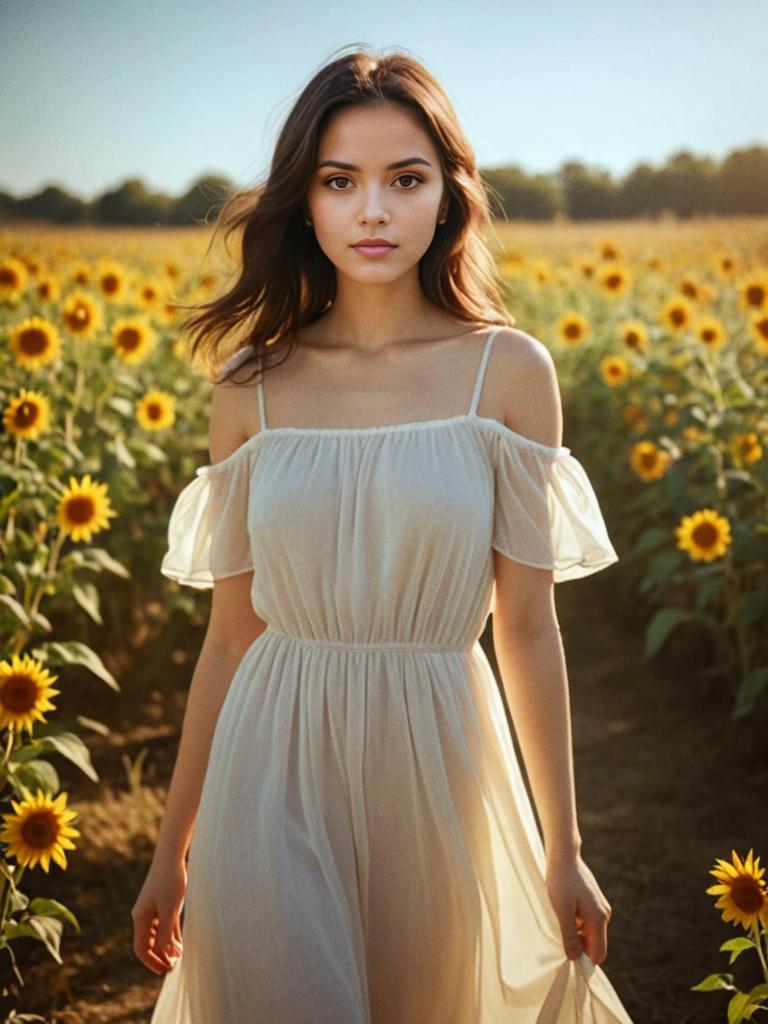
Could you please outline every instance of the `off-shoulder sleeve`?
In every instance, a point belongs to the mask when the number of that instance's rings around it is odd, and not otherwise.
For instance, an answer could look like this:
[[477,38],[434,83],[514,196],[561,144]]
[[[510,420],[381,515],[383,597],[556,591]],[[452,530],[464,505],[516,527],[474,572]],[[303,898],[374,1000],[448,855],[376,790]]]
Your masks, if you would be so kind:
[[162,575],[198,589],[211,588],[215,580],[249,571],[253,566],[248,527],[249,468],[250,460],[237,451],[233,455],[218,463],[198,468],[194,479],[180,492],[172,509],[168,525],[168,547],[161,564]]
[[495,498],[492,547],[513,560],[537,567],[552,569],[555,583],[585,576],[605,568],[619,560],[610,540],[596,494],[584,468],[567,447],[549,447],[516,435],[498,432],[496,436],[495,481]]

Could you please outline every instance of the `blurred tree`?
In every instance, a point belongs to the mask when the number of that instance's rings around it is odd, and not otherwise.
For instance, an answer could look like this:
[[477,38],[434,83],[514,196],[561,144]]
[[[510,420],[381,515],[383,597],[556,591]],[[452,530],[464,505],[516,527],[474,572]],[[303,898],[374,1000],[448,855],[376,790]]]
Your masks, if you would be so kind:
[[227,197],[234,189],[232,182],[226,177],[212,173],[198,177],[183,196],[176,200],[173,207],[173,221],[178,224],[207,223],[216,216]]

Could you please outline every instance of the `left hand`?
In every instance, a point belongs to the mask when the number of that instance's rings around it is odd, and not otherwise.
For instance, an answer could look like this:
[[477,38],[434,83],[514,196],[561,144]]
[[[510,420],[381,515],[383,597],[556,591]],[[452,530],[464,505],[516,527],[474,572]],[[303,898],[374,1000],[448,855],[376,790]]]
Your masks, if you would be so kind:
[[579,854],[574,860],[561,860],[555,859],[547,861],[546,883],[549,896],[561,927],[564,949],[569,959],[575,960],[585,951],[594,964],[601,964],[607,956],[607,927],[612,911],[610,905],[600,889],[591,871]]

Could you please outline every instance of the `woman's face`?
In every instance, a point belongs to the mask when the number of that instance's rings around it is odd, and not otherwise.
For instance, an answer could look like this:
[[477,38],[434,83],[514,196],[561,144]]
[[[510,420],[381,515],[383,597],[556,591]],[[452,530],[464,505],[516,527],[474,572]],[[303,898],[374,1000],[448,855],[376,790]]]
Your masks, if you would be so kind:
[[[318,244],[340,273],[362,283],[388,283],[416,266],[433,239],[437,220],[445,215],[443,175],[438,152],[425,131],[408,112],[393,102],[347,108],[332,117],[320,141],[317,163],[306,198],[309,215]],[[353,247],[363,238],[382,238],[394,245],[382,255],[367,255]]]

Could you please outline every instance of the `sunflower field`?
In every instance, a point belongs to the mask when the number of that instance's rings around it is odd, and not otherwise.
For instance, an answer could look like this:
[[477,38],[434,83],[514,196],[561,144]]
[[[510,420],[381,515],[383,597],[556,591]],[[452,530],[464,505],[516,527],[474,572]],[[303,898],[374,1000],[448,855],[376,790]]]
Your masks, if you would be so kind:
[[[177,306],[207,300],[223,282],[224,265],[203,263],[208,230],[140,231],[71,230],[25,226],[0,232],[0,349],[2,353],[0,481],[0,1020],[25,998],[23,963],[33,945],[58,965],[61,989],[47,993],[48,1006],[66,1006],[69,999],[62,940],[82,928],[51,865],[66,873],[81,841],[139,861],[151,846],[162,810],[162,792],[147,747],[132,761],[119,741],[127,722],[144,723],[146,738],[172,738],[197,634],[205,622],[205,597],[159,577],[170,507],[183,484],[206,457],[209,382],[189,364]],[[547,344],[557,364],[564,412],[564,437],[593,480],[620,563],[611,568],[616,604],[632,609],[647,659],[686,667],[678,679],[692,705],[717,690],[712,729],[757,747],[768,717],[768,225],[762,220],[621,225],[496,225],[492,240],[507,303],[518,327]],[[68,805],[70,791],[99,783],[94,760],[117,752],[128,778],[124,802],[94,801],[83,819]],[[117,816],[130,821],[117,842],[112,829]],[[7,1019],[46,1020],[32,1013]]]

